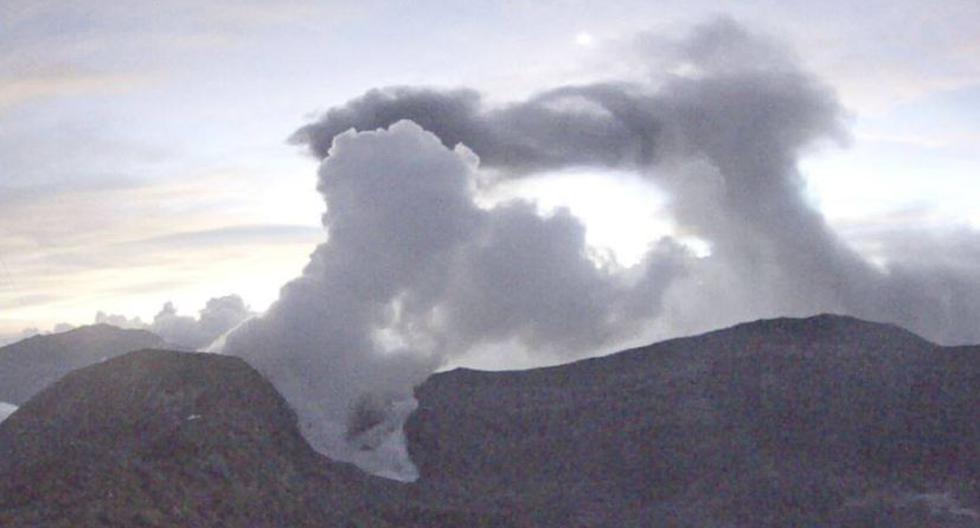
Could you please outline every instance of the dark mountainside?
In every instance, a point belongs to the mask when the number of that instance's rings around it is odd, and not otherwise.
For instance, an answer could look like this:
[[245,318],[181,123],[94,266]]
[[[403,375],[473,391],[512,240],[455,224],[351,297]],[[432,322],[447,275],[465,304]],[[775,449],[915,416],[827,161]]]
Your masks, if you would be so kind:
[[288,527],[403,527],[508,526],[504,519],[476,515],[425,504],[444,504],[397,483],[368,476],[352,466],[335,463],[315,453],[300,436],[293,413],[272,386],[242,360],[225,356],[152,350],[143,350],[75,371],[32,398],[0,426],[0,527],[76,527],[119,526],[283,528]]
[[406,424],[410,453],[421,471],[421,486],[457,493],[481,503],[528,514],[540,526],[566,527],[583,526],[820,526],[977,527],[980,519],[980,347],[941,348],[899,328],[836,316],[768,320],[557,367],[515,372],[483,372],[461,369],[434,375],[416,391],[421,406]]
[[167,344],[158,336],[146,330],[122,329],[105,323],[77,328],[63,333],[35,336],[0,348],[0,401],[21,405],[39,391],[73,370],[135,350],[147,348],[167,348]]
[[0,526],[187,526],[270,527],[301,526],[424,527],[475,526],[568,527],[673,526],[708,527],[813,526],[980,527],[980,347],[940,348],[896,327],[835,316],[763,321],[562,366],[516,372],[453,371],[434,375],[416,391],[421,405],[406,426],[410,450],[423,478],[411,486],[368,476],[349,465],[335,463],[315,453],[298,434],[295,415],[272,386],[242,360],[224,356],[157,351],[137,351],[71,373],[30,400],[0,426]]

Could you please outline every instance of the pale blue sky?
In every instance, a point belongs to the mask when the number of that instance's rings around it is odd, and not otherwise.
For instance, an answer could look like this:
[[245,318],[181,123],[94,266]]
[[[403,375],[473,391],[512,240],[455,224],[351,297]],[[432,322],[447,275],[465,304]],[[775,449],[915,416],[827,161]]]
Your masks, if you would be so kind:
[[[884,230],[980,226],[980,4],[974,1],[682,2],[505,1],[501,2],[126,2],[57,2],[4,0],[0,12],[0,333],[61,322],[89,323],[97,310],[149,317],[168,299],[185,312],[197,311],[209,297],[238,292],[257,309],[265,308],[285,281],[297,274],[318,241],[322,200],[314,190],[316,164],[284,139],[313,115],[373,87],[396,84],[476,87],[502,102],[552,85],[641,74],[623,48],[639,33],[673,35],[714,14],[728,13],[747,26],[788,42],[804,65],[836,89],[852,117],[850,146],[829,145],[807,155],[802,164],[813,201],[850,242],[873,253],[873,237]],[[546,206],[568,204],[590,224],[590,241],[617,249],[626,260],[656,234],[616,228],[617,223],[669,230],[653,190],[633,180],[598,174],[539,181],[512,192],[540,198]],[[621,204],[612,210],[596,206],[596,195]]]

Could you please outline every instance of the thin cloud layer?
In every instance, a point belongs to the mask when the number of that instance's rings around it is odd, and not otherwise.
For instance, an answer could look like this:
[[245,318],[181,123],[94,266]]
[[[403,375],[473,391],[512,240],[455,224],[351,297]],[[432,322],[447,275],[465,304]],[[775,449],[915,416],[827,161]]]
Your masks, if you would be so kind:
[[250,317],[254,315],[239,295],[229,295],[208,300],[205,307],[201,310],[198,317],[178,315],[177,309],[168,301],[150,323],[143,322],[139,317],[131,318],[117,314],[107,314],[101,311],[96,314],[95,323],[103,323],[125,328],[133,328],[149,330],[162,338],[168,343],[190,350],[201,350]]

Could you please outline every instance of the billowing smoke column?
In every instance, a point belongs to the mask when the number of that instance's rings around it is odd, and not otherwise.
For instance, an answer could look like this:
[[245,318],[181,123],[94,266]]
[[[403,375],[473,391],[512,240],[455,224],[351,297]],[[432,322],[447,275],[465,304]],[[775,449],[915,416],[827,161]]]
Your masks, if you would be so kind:
[[[959,232],[936,235],[903,233],[903,239],[882,248],[888,269],[874,267],[844,244],[806,200],[797,161],[801,152],[822,140],[843,140],[842,111],[831,90],[797,68],[791,56],[767,40],[751,34],[725,17],[700,27],[679,43],[646,37],[636,43],[658,67],[686,73],[660,76],[650,84],[610,83],[558,87],[524,101],[498,107],[484,105],[479,94],[468,90],[442,91],[420,88],[378,89],[326,113],[320,120],[297,131],[292,140],[307,145],[315,155],[326,157],[334,137],[345,130],[372,130],[409,118],[438,136],[447,147],[462,143],[479,155],[481,167],[494,170],[503,178],[576,166],[629,169],[642,173],[671,195],[671,208],[680,230],[710,242],[713,257],[697,262],[697,272],[687,273],[688,282],[711,294],[699,295],[690,288],[672,288],[686,298],[676,300],[705,327],[752,317],[833,311],[900,324],[939,342],[960,343],[980,341],[980,272],[968,256],[979,247],[976,234]],[[912,259],[898,248],[909,245],[930,247]]]
[[17,410],[17,406],[4,402],[0,402],[0,422],[2,422]]
[[596,265],[588,254],[583,224],[564,211],[542,218],[530,203],[516,201],[485,209],[478,206],[473,193],[478,160],[462,146],[451,151],[436,136],[410,121],[400,121],[383,130],[338,135],[321,167],[318,187],[328,204],[323,220],[330,240],[316,249],[302,276],[284,287],[278,300],[263,317],[248,322],[228,337],[225,352],[243,356],[266,373],[298,411],[305,434],[318,449],[395,478],[412,478],[413,470],[396,438],[384,446],[364,434],[378,426],[390,428],[388,406],[410,410],[411,389],[448,358],[478,345],[515,339],[533,348],[579,354],[622,336],[657,313],[662,292],[679,270],[683,252],[670,242],[654,247],[644,262],[628,276]]
[[[652,76],[648,83],[615,82],[555,88],[524,101],[497,107],[486,105],[476,91],[403,88],[373,90],[300,129],[293,137],[322,159],[318,188],[325,198],[328,241],[316,249],[302,276],[287,284],[268,313],[229,334],[225,351],[245,357],[269,376],[298,412],[304,433],[317,449],[380,474],[410,480],[414,471],[399,440],[400,420],[411,408],[410,389],[445,361],[482,345],[503,343],[529,351],[580,354],[614,344],[667,317],[678,333],[756,317],[833,311],[902,324],[935,340],[954,342],[980,339],[980,278],[974,268],[957,263],[890,261],[886,272],[871,265],[844,244],[805,201],[797,161],[800,153],[822,139],[843,139],[840,108],[830,90],[796,68],[789,56],[725,18],[697,29],[680,42],[658,41],[656,64],[685,74]],[[669,194],[677,228],[711,244],[711,256],[699,259],[668,238],[653,245],[639,266],[624,270],[591,257],[582,224],[565,210],[543,217],[530,202],[514,201],[483,209],[475,200],[475,184],[571,167],[612,168],[640,172]]]

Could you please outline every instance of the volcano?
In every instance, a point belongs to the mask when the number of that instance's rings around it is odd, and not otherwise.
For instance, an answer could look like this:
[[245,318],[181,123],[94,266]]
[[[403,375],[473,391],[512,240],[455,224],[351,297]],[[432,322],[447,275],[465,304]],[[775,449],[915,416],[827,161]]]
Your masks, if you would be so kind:
[[29,400],[0,425],[0,526],[359,526],[440,527],[463,526],[578,527],[720,526],[737,527],[817,526],[978,527],[980,517],[980,347],[940,347],[894,326],[828,315],[809,318],[765,320],[560,366],[521,371],[487,372],[459,369],[434,375],[416,389],[418,408],[405,425],[409,452],[422,478],[409,485],[366,475],[356,467],[331,461],[311,449],[298,432],[295,415],[271,384],[239,358],[156,350],[135,351],[70,373]]
[[806,319],[767,320],[556,367],[510,372],[483,372],[461,369],[434,375],[417,390],[419,408],[406,425],[410,453],[421,473],[420,485],[461,494],[475,501],[527,514],[537,526],[980,526],[980,347],[941,348],[897,327],[826,314]]
[[132,351],[145,348],[164,348],[168,346],[162,338],[146,330],[124,329],[105,324],[95,324],[55,334],[34,336],[0,348],[0,401],[20,405],[42,389],[73,370]]
[[238,526],[242,527],[405,526],[421,527],[509,526],[508,519],[452,509],[398,483],[366,475],[353,466],[332,462],[313,451],[298,433],[295,416],[274,388],[242,360],[233,357],[144,349],[72,372],[34,397],[0,425],[0,527],[103,526]]

